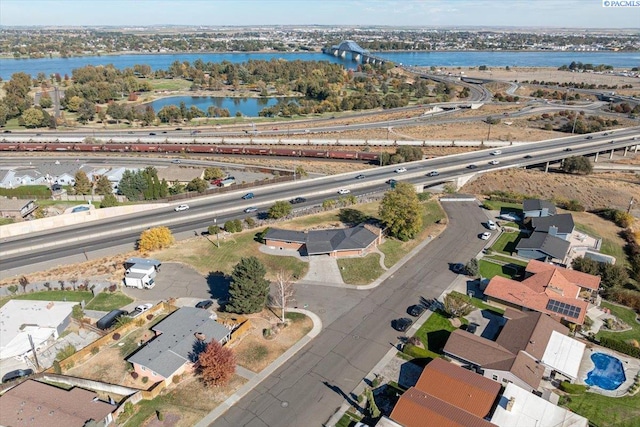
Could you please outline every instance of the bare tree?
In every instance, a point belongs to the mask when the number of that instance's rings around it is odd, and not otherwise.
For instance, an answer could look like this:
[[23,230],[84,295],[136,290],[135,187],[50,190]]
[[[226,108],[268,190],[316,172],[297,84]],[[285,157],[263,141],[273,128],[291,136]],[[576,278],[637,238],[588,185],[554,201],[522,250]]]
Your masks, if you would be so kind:
[[273,306],[281,308],[281,319],[283,323],[285,320],[285,309],[288,303],[294,300],[295,288],[294,290],[293,281],[291,275],[281,269],[276,275],[276,279],[274,283],[274,292],[270,299]]
[[26,288],[29,284],[29,280],[24,276],[21,276],[19,279],[19,283],[20,285],[23,289],[23,293],[26,293]]

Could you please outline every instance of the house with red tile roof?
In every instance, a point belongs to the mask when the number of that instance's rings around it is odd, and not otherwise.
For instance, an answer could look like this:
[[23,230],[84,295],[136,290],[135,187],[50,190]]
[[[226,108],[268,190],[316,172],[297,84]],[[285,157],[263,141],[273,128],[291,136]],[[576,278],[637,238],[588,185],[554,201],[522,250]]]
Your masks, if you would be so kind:
[[410,388],[399,399],[390,416],[391,420],[405,427],[491,427],[495,425],[485,420],[490,414],[495,406],[501,388],[500,384],[442,359],[435,359],[426,366],[415,386]]
[[530,260],[526,268],[525,279],[520,282],[499,276],[492,278],[484,291],[488,301],[502,307],[510,307],[520,310],[531,310],[547,314],[557,320],[582,325],[590,303],[596,303],[601,278],[599,277],[535,260]]

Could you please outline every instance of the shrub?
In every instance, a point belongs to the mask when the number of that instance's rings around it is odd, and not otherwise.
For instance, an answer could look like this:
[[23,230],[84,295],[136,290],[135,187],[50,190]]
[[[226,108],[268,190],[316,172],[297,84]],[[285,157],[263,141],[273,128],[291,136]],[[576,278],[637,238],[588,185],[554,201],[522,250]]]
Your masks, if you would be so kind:
[[114,333],[112,336],[113,340],[117,341],[118,340],[122,337],[121,336],[119,333]]
[[71,356],[75,353],[76,353],[76,347],[71,344],[69,344],[66,346],[57,353],[56,358],[58,360],[63,360]]
[[[157,415],[157,419],[160,421],[163,421],[164,419],[164,413],[158,410],[157,412],[156,410]],[[143,379],[144,381],[144,378]]]
[[429,355],[428,351],[419,347],[415,346],[411,344],[404,344],[402,352],[405,354],[414,358],[425,358],[429,357]]
[[133,371],[132,373],[131,371],[131,376],[134,380],[138,378],[139,376],[139,374],[137,372]]
[[560,389],[565,392],[571,394],[581,394],[586,392],[587,388],[587,386],[578,384],[573,384],[567,381],[563,381],[560,385]]
[[62,372],[62,370],[60,364],[58,360],[54,360],[53,365],[54,372],[57,374],[61,374]]
[[154,316],[154,315],[150,313],[150,315],[149,313],[146,317],[147,320],[152,320]]
[[210,235],[214,235],[218,234],[221,230],[221,229],[219,226],[215,225],[210,225],[208,228],[208,234]]
[[248,228],[252,228],[255,227],[256,223],[254,219],[250,217],[246,217],[244,221]]
[[149,379],[147,376],[143,376],[145,377],[142,377],[141,382],[145,384],[148,383]]
[[175,240],[171,232],[167,227],[162,226],[160,227],[156,227],[143,231],[138,242],[138,249],[143,252],[147,252],[162,249],[171,246]]
[[96,355],[100,350],[99,351],[99,347],[95,346],[97,347],[92,347],[91,349],[91,353],[92,355]]
[[600,345],[607,348],[626,354],[635,358],[640,358],[640,348],[635,347],[627,342],[621,341],[613,338],[605,337],[600,338]]

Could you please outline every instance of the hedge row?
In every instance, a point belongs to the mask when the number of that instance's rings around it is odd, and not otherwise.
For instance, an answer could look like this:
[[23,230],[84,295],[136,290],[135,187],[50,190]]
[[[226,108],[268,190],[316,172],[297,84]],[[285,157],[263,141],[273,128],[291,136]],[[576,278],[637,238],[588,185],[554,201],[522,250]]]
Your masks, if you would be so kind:
[[600,345],[613,350],[636,358],[640,358],[640,348],[635,347],[623,341],[618,340],[613,338],[605,337],[600,338]]

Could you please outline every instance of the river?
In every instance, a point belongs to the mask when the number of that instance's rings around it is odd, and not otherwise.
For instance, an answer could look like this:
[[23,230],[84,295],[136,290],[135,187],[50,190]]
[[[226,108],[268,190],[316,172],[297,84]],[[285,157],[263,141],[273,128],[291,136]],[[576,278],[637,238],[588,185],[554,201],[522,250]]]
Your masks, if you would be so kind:
[[[381,52],[374,55],[405,65],[448,67],[473,67],[483,65],[491,67],[558,67],[569,64],[573,61],[594,64],[607,64],[619,68],[640,67],[640,52],[568,52],[546,51],[539,52],[521,51],[421,51],[419,52]],[[25,72],[35,77],[40,71],[48,75],[55,73],[71,75],[73,69],[89,65],[103,65],[112,64],[120,69],[131,67],[136,64],[148,64],[153,69],[167,69],[175,61],[187,61],[192,63],[199,58],[203,61],[216,63],[224,61],[239,63],[250,60],[270,60],[275,59],[317,61],[322,60],[342,64],[348,68],[356,68],[356,63],[349,59],[343,59],[315,52],[303,53],[194,53],[172,54],[137,54],[62,58],[20,59],[0,59],[0,77],[7,81],[15,72]]]

